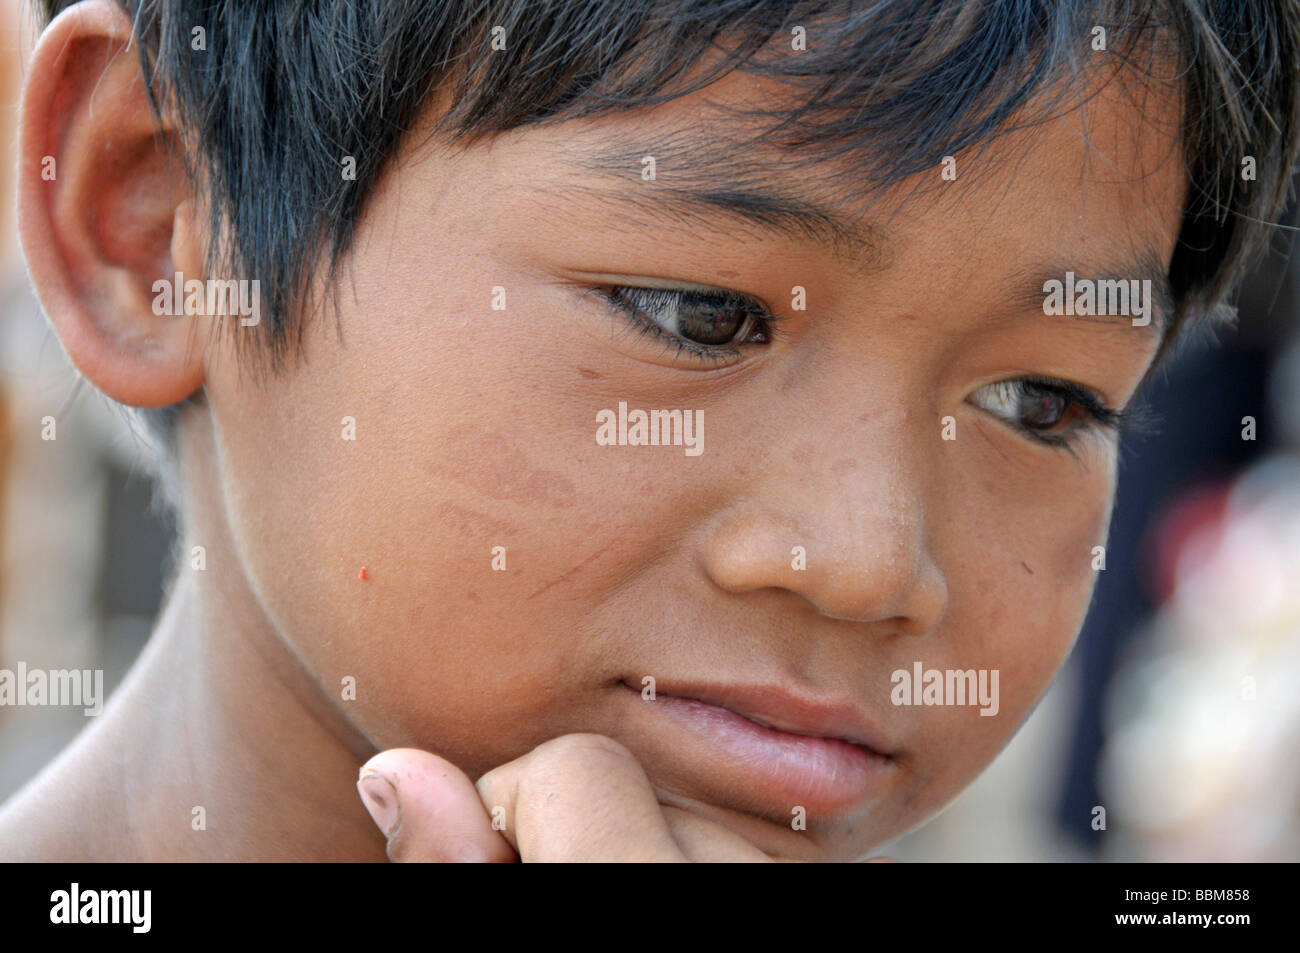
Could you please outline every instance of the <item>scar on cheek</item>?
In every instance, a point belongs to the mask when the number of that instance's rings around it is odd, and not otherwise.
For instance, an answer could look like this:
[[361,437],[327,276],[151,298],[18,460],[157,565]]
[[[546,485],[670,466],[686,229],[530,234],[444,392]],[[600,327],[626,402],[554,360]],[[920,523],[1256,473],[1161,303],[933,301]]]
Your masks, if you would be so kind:
[[363,566],[359,570],[358,575],[358,579],[365,582],[368,578],[368,572],[367,568]]

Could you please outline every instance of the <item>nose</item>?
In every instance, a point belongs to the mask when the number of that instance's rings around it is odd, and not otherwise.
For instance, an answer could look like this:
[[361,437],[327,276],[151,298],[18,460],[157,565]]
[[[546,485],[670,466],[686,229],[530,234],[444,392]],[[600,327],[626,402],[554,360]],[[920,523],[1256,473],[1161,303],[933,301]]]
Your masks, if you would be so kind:
[[817,467],[815,457],[804,466],[772,460],[757,486],[749,484],[743,497],[717,514],[704,546],[705,569],[716,585],[735,595],[774,587],[800,595],[825,617],[853,622],[889,623],[895,631],[916,635],[934,629],[947,609],[948,593],[945,577],[931,547],[926,516],[927,472],[934,467],[897,435],[889,446],[860,446],[861,457],[846,457],[855,448],[843,441]]

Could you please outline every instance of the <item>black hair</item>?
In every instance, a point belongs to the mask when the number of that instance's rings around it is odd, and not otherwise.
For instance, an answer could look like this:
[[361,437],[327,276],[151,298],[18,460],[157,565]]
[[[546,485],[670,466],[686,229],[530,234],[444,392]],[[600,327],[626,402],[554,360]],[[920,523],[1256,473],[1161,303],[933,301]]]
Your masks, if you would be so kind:
[[[1080,89],[1084,75],[1101,62],[1146,68],[1159,63],[1181,87],[1183,157],[1191,185],[1169,277],[1175,303],[1168,340],[1191,318],[1228,311],[1228,299],[1286,203],[1300,124],[1300,0],[848,0],[802,3],[773,0],[118,0],[131,17],[144,75],[158,110],[173,117],[194,186],[206,201],[212,233],[230,238],[209,248],[209,274],[256,276],[262,284],[262,319],[255,335],[240,332],[277,368],[301,341],[294,308],[317,277],[335,278],[362,208],[388,163],[436,93],[444,107],[436,131],[464,144],[512,128],[650,105],[699,89],[733,69],[787,81],[796,95],[771,128],[782,143],[822,159],[853,157],[862,181],[877,188],[939,165],[941,159],[1032,121],[1025,111],[1041,103],[1040,118],[1052,110],[1051,89]],[[176,408],[144,412],[165,439],[174,427]],[[47,20],[71,0],[40,0]],[[1256,177],[1250,182],[1240,174],[1244,157],[1253,157]],[[806,29],[806,49],[792,49],[797,26]],[[347,156],[355,163],[354,179],[339,172]],[[1105,52],[1095,51],[1098,26],[1105,30]]]

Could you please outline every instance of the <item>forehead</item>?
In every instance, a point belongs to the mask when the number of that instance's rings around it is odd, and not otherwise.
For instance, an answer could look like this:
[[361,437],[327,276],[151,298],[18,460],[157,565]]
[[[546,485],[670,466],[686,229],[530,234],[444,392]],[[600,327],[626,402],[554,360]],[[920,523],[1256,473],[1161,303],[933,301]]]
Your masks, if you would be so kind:
[[[1172,83],[1107,69],[1091,73],[1083,87],[1068,83],[1041,92],[985,140],[962,150],[942,146],[919,168],[895,168],[889,160],[901,147],[888,129],[862,128],[855,142],[820,140],[813,125],[793,112],[799,101],[775,82],[734,73],[705,89],[652,108],[635,109],[594,120],[565,123],[559,142],[574,177],[596,176],[616,185],[628,183],[629,175],[647,184],[641,190],[669,194],[675,189],[697,192],[772,193],[778,185],[784,193],[833,212],[837,221],[879,213],[883,195],[902,192],[914,197],[979,199],[966,193],[982,183],[1005,186],[1013,178],[1028,186],[1056,177],[1078,187],[1107,183],[1124,184],[1157,200],[1142,184],[1164,170],[1180,174],[1181,89]],[[940,162],[948,154],[959,160],[963,174],[951,181],[938,175]],[[648,178],[642,174],[645,158],[654,158],[655,174]]]
[[[778,86],[736,73],[697,93],[651,108],[532,129],[519,140],[532,193],[541,202],[558,200],[593,221],[629,228],[691,230],[730,243],[785,244],[804,253],[811,248],[862,275],[885,273],[911,260],[959,274],[977,270],[1003,274],[1012,298],[1041,299],[1043,276],[1075,274],[1151,280],[1166,314],[1171,305],[1166,272],[1182,219],[1186,185],[1179,134],[1181,94],[1175,85],[1098,72],[1085,87],[1050,91],[991,139],[897,180],[870,177],[891,145],[886,131],[855,155],[809,138],[787,120],[792,101]],[[1055,107],[1046,119],[1037,113],[1044,101]]]

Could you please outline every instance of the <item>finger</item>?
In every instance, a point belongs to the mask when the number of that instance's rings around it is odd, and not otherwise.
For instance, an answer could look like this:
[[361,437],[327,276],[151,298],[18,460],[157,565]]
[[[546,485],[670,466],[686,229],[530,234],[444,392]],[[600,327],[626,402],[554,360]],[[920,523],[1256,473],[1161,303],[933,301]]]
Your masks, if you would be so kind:
[[670,806],[662,806],[662,810],[675,840],[690,861],[695,863],[762,862],[773,862],[774,859],[740,836],[716,823],[685,810]]
[[453,764],[431,753],[413,749],[390,749],[371,758],[359,771],[358,792],[374,820],[387,839],[387,854],[395,862],[501,862],[518,860],[508,843],[495,831],[471,780]]
[[639,763],[625,747],[608,737],[592,734],[571,734],[544,743],[527,754],[482,776],[476,784],[484,808],[504,818],[504,834],[524,862],[684,862],[687,858],[675,840],[652,787]]

